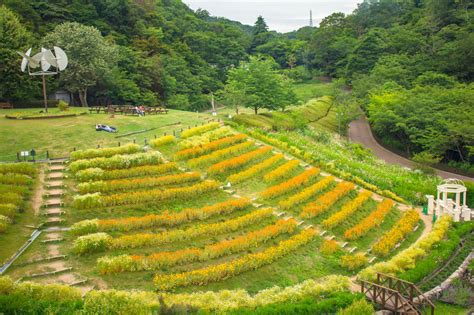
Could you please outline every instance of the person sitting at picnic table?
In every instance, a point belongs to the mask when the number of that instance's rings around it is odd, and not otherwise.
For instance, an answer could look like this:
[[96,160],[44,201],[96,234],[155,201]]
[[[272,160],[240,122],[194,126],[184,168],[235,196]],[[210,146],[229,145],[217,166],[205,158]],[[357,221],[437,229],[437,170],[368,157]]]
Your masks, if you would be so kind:
[[143,117],[144,115],[145,117],[145,108],[142,104],[140,107],[139,105],[139,109],[141,112]]
[[135,106],[134,109],[135,113],[139,115],[139,116],[143,116],[144,115],[143,113],[138,106]]

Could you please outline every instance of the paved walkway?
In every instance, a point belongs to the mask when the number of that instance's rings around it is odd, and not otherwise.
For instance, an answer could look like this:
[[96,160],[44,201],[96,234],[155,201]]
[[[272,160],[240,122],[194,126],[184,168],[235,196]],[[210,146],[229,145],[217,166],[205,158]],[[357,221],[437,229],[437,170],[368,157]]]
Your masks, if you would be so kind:
[[[365,116],[361,116],[360,118],[350,123],[349,130],[349,137],[351,141],[362,144],[365,147],[371,149],[376,156],[390,164],[396,164],[411,168],[413,168],[413,162],[381,146],[375,139],[373,135],[369,124]],[[474,182],[474,178],[436,169],[436,174],[445,179],[452,178],[456,178],[465,181],[470,181]]]

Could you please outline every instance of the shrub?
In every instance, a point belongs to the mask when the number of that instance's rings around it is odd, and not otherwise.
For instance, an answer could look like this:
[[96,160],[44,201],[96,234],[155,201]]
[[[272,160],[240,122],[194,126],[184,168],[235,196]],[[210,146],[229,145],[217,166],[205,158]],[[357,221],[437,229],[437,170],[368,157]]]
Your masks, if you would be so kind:
[[283,159],[284,155],[282,154],[277,154],[260,163],[250,167],[249,168],[238,173],[232,175],[227,178],[228,181],[235,184],[240,183],[253,177],[272,167],[276,163]]
[[248,254],[236,259],[220,264],[185,272],[178,274],[168,274],[164,275],[158,274],[154,277],[154,283],[159,291],[170,290],[178,287],[182,287],[192,285],[203,285],[212,282],[220,281],[237,275],[250,270],[254,270],[271,263],[295,250],[311,241],[316,234],[315,229],[307,229],[292,237],[262,251],[254,254]]
[[353,227],[345,231],[344,237],[349,240],[354,240],[360,238],[374,228],[381,225],[385,217],[390,211],[394,205],[393,201],[389,199],[385,199],[378,205],[376,209],[360,222]]
[[234,144],[244,142],[247,138],[247,136],[242,134],[238,134],[231,136],[227,137],[216,140],[203,144],[202,144],[178,151],[174,157],[177,160],[184,160],[197,157],[205,154],[209,154],[211,152],[222,149]]
[[0,174],[0,184],[9,185],[31,185],[33,182],[31,178],[29,176],[21,174],[11,173],[2,173],[4,174]]
[[388,255],[398,242],[400,242],[407,234],[411,233],[416,225],[420,221],[420,216],[416,210],[407,210],[403,215],[401,219],[393,226],[391,230],[381,237],[372,247],[375,254],[379,255],[384,256]]
[[69,104],[66,102],[62,100],[59,100],[58,104],[57,105],[58,109],[61,111],[67,111],[69,108]]
[[102,157],[104,158],[111,157],[115,155],[126,154],[131,154],[139,152],[141,149],[139,145],[135,144],[125,144],[127,145],[117,147],[81,150],[75,151],[70,154],[70,159],[73,161],[84,159],[90,159]]
[[12,163],[0,164],[0,174],[12,173],[33,176],[37,173],[37,169],[35,165],[31,163],[22,162],[20,163]]
[[359,193],[359,195],[354,199],[343,205],[341,209],[337,212],[322,222],[322,225],[326,228],[331,228],[337,225],[346,219],[352,214],[360,208],[372,195],[372,193],[368,191],[364,191]]
[[163,294],[163,300],[166,305],[190,305],[208,311],[214,311],[218,313],[227,312],[234,309],[239,310],[243,307],[247,307],[254,310],[266,305],[270,305],[276,303],[292,303],[307,298],[314,300],[319,300],[330,295],[349,291],[349,278],[338,275],[331,275],[326,277],[318,279],[308,279],[301,283],[291,286],[283,288],[276,286],[262,290],[252,296],[247,291],[242,289],[234,290],[228,290],[186,293],[178,294]]
[[17,206],[20,206],[23,202],[23,198],[21,195],[14,193],[8,192],[0,195],[0,204],[13,204]]
[[309,218],[314,217],[326,211],[333,205],[341,198],[351,192],[355,187],[354,183],[344,182],[340,182],[334,189],[328,192],[321,196],[315,201],[307,205],[303,210],[300,215],[303,218]]
[[178,144],[179,149],[184,149],[196,146],[203,145],[212,141],[220,139],[233,134],[234,132],[230,127],[225,126],[207,132],[203,134],[198,136],[194,136],[187,139],[182,139]]
[[289,177],[292,173],[299,165],[299,161],[297,160],[292,160],[287,162],[281,166],[270,172],[264,176],[264,181],[268,183],[269,182],[273,182],[284,179]]
[[355,301],[348,307],[338,312],[337,315],[373,315],[375,312],[373,305],[369,303],[364,299],[359,299],[361,300]]
[[289,209],[300,204],[305,202],[322,190],[331,185],[334,181],[334,177],[328,176],[321,179],[321,180],[298,193],[286,199],[279,202],[279,206],[283,209]]
[[180,136],[184,139],[188,138],[192,136],[200,135],[211,130],[212,130],[216,129],[220,127],[220,123],[216,122],[211,122],[213,123],[206,124],[204,125],[191,128],[182,132]]
[[196,197],[208,192],[214,191],[219,188],[219,184],[214,181],[208,180],[191,186],[163,189],[155,189],[144,191],[135,191],[104,196],[98,193],[75,196],[72,205],[78,209],[88,209],[96,207],[106,207],[123,205],[138,204],[161,201],[172,200],[188,200]]
[[152,294],[142,293],[131,293],[122,291],[110,290],[102,291],[94,290],[87,293],[84,300],[84,306],[83,310],[84,314],[153,314],[157,313],[159,309],[158,302],[156,301],[156,297],[152,297]]
[[246,165],[252,161],[259,159],[271,151],[273,147],[267,146],[258,149],[224,161],[215,164],[211,166],[207,169],[208,174],[213,175],[221,175],[229,172],[230,171],[238,169]]
[[368,258],[362,253],[358,253],[354,254],[351,254],[345,255],[341,257],[340,262],[341,267],[342,267],[350,271],[352,271],[360,268],[364,266],[368,263]]
[[96,234],[91,234],[79,237],[74,241],[72,251],[77,254],[81,255],[89,253],[98,252],[103,251],[109,248],[112,242],[112,237],[105,233],[94,233]]
[[12,223],[11,219],[9,217],[2,215],[0,215],[0,233],[2,233],[6,231],[8,227],[8,225]]
[[159,214],[153,214],[140,217],[119,218],[119,219],[86,220],[78,222],[71,227],[71,233],[74,235],[80,235],[102,231],[129,231],[164,226],[170,227],[195,220],[203,220],[215,215],[231,213],[235,211],[247,208],[251,203],[250,199],[243,198],[230,200],[201,208],[197,209],[185,209],[179,212],[170,212],[166,210]]
[[165,135],[167,136],[162,136],[156,139],[151,140],[150,143],[151,147],[156,149],[162,146],[170,144],[175,142],[176,138],[172,135]]
[[259,194],[264,199],[270,199],[275,198],[282,195],[298,189],[307,184],[311,182],[313,178],[319,174],[320,170],[316,168],[311,168],[306,170],[302,173],[292,178],[287,181],[277,185],[268,188]]
[[128,179],[122,179],[106,181],[101,181],[82,183],[77,186],[79,193],[83,194],[87,193],[100,192],[104,193],[122,191],[138,190],[140,189],[171,185],[175,185],[195,182],[201,180],[201,174],[196,172],[192,172],[188,173],[176,174],[159,177],[151,177]]
[[223,240],[217,243],[211,244],[206,246],[202,249],[196,248],[187,248],[172,252],[160,252],[145,256],[132,256],[126,255],[110,257],[108,256],[100,258],[97,262],[98,271],[105,274],[129,271],[156,270],[180,264],[185,264],[198,261],[202,262],[224,256],[229,255],[260,246],[267,241],[276,237],[284,233],[292,233],[296,227],[296,221],[293,219],[289,220],[280,220],[273,225],[267,226],[259,230],[253,231],[237,237],[231,240]]
[[0,215],[7,217],[11,219],[13,218],[18,211],[19,209],[17,205],[11,204],[0,204]]
[[7,193],[14,193],[20,195],[27,195],[29,191],[30,190],[28,186],[10,185],[8,185],[0,184],[0,194]]
[[149,176],[160,175],[175,171],[179,169],[176,163],[171,162],[158,165],[146,165],[142,166],[134,167],[127,169],[108,170],[106,171],[99,168],[89,168],[84,170],[78,171],[75,175],[76,179],[82,182],[89,181],[121,179],[136,177]]
[[89,168],[100,168],[109,170],[116,169],[126,169],[137,166],[162,164],[161,155],[157,152],[148,152],[146,153],[138,153],[127,155],[115,155],[111,157],[99,157],[91,159],[87,159],[77,160],[73,162],[69,165],[69,170],[74,173]]
[[339,250],[340,248],[339,244],[334,240],[324,240],[321,245],[320,248],[321,253],[328,256],[333,254]]

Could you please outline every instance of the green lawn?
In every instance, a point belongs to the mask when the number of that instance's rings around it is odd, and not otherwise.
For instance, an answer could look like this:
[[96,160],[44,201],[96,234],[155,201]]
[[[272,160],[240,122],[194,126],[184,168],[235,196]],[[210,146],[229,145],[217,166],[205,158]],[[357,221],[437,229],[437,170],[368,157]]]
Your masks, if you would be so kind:
[[[118,115],[113,118],[106,114],[88,114],[81,116],[66,118],[60,118],[44,120],[11,120],[0,116],[0,137],[2,141],[0,148],[0,161],[12,161],[16,159],[16,152],[35,149],[39,158],[44,158],[47,150],[52,158],[68,156],[69,152],[75,148],[79,149],[92,148],[98,145],[105,146],[116,146],[119,142],[124,143],[131,142],[135,139],[138,143],[143,144],[145,138],[152,139],[155,135],[160,136],[165,132],[169,134],[175,131],[179,132],[181,128],[187,128],[196,124],[200,124],[212,117],[208,114],[202,114],[171,110],[165,115],[151,115],[143,117]],[[106,124],[118,128],[119,132],[115,134],[95,131],[95,124]],[[0,114],[28,113],[39,112],[40,109],[27,109],[23,110],[14,109],[10,110],[1,110]],[[132,132],[150,129],[155,129],[144,133],[117,138],[116,137]],[[73,108],[73,112],[83,112],[83,108]],[[52,108],[53,112],[58,110]]]

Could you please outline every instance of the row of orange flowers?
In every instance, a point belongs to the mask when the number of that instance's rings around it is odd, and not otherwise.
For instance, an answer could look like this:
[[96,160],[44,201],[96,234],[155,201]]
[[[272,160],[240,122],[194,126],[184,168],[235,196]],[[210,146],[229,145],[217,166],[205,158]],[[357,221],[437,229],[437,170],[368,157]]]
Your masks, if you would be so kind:
[[385,217],[390,211],[394,205],[394,202],[390,199],[386,199],[379,203],[376,209],[372,212],[365,218],[355,226],[345,231],[344,237],[349,240],[354,240],[359,238],[363,236],[367,233],[372,229],[381,225]]
[[219,150],[213,152],[196,158],[191,159],[187,161],[187,165],[192,168],[211,164],[236,155],[245,152],[249,151],[254,145],[254,141],[247,141],[242,143],[241,143]]
[[225,233],[230,233],[273,216],[273,210],[269,208],[257,210],[245,215],[229,220],[217,223],[195,225],[186,229],[175,229],[160,233],[144,233],[125,235],[115,238],[113,238],[106,233],[101,232],[78,237],[74,242],[73,251],[79,254],[83,254],[114,249],[139,248],[157,246],[174,242],[188,241],[202,236],[210,237]]
[[239,134],[227,137],[226,137],[204,144],[181,150],[176,153],[174,157],[177,160],[183,160],[197,157],[217,150],[222,149],[231,145],[242,142],[247,139],[247,136],[243,134]]
[[115,273],[129,271],[156,270],[181,264],[184,264],[198,261],[201,262],[237,253],[252,248],[258,247],[269,240],[285,233],[291,233],[295,230],[297,223],[293,218],[289,220],[278,220],[275,224],[267,226],[259,230],[253,231],[237,237],[231,240],[225,240],[200,248],[188,248],[172,252],[160,252],[152,254],[148,256],[134,255],[108,256],[100,258],[97,262],[97,266],[100,273],[105,274]]
[[299,160],[291,160],[282,165],[264,176],[264,181],[268,183],[269,182],[273,182],[287,178],[291,175],[293,171],[297,168],[299,164]]
[[268,188],[259,194],[264,199],[271,199],[296,190],[301,188],[301,187],[306,185],[312,181],[314,177],[318,175],[320,171],[318,168],[311,168],[306,170],[302,173],[282,183]]
[[175,174],[158,177],[150,177],[127,179],[122,179],[106,181],[101,181],[81,183],[76,187],[81,194],[98,192],[105,193],[123,191],[127,191],[137,189],[149,188],[170,185],[189,183],[195,182],[201,180],[201,174],[197,172],[191,172],[187,173]]
[[401,219],[397,222],[393,228],[384,235],[376,242],[372,248],[374,253],[378,255],[384,256],[388,255],[395,245],[403,239],[407,235],[413,231],[414,227],[418,224],[420,217],[417,211],[413,210],[407,210],[403,215]]
[[316,194],[324,189],[330,185],[334,182],[334,176],[328,176],[314,184],[306,188],[300,192],[286,199],[279,202],[279,206],[283,209],[289,209],[300,204],[305,202]]
[[356,212],[372,195],[372,193],[368,191],[361,191],[356,198],[344,204],[340,210],[322,222],[323,226],[328,229],[334,227],[345,220],[352,214]]
[[245,166],[250,162],[262,157],[271,151],[273,147],[267,146],[260,148],[241,155],[215,164],[211,166],[207,169],[208,174],[215,175],[220,175],[225,174],[233,170],[235,170]]
[[276,163],[283,159],[283,154],[277,154],[267,159],[262,162],[255,165],[238,173],[232,175],[227,178],[228,181],[235,184],[240,183],[253,177],[259,174],[272,167]]
[[307,229],[292,237],[262,251],[257,253],[248,254],[241,257],[221,264],[209,266],[204,268],[175,274],[157,274],[154,279],[155,286],[160,291],[170,290],[179,287],[183,287],[191,285],[204,285],[211,282],[221,281],[248,271],[257,269],[265,265],[272,263],[281,257],[285,256],[311,241],[315,236],[317,232],[313,229]]
[[353,183],[343,181],[337,184],[335,188],[321,196],[315,201],[305,206],[303,210],[300,215],[303,218],[311,218],[317,216],[326,211],[335,203],[341,198],[346,195],[356,187]]
[[128,231],[144,229],[164,226],[171,227],[196,220],[203,220],[216,215],[227,214],[249,207],[251,203],[250,199],[244,198],[234,199],[201,208],[193,209],[185,209],[179,212],[171,212],[167,210],[159,214],[152,214],[140,217],[133,217],[114,219],[104,219],[100,220],[96,219],[90,220],[86,220],[75,223],[71,228],[70,233],[77,236],[91,233],[111,231]]

